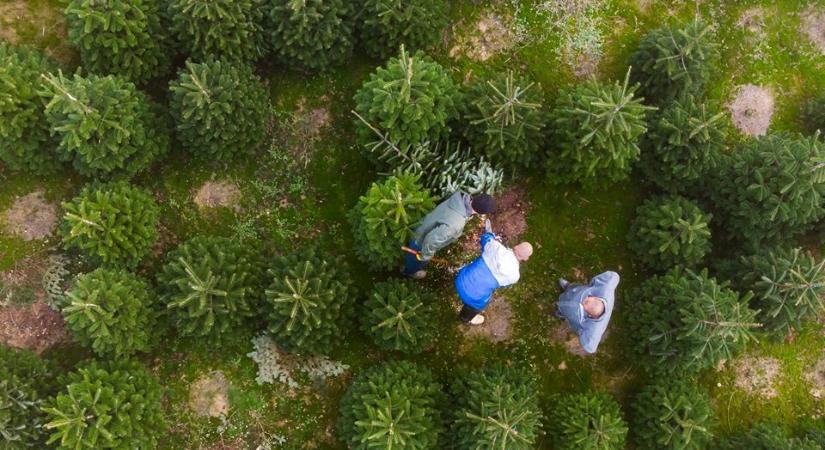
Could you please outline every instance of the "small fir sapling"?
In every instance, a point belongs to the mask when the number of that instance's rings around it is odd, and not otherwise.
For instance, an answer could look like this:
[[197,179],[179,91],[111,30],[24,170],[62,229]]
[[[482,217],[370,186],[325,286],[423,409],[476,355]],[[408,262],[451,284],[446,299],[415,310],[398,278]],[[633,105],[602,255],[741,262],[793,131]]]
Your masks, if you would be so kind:
[[369,55],[384,60],[390,57],[402,44],[414,50],[421,50],[438,41],[444,28],[448,25],[449,17],[449,3],[445,0],[363,0],[360,5],[359,26],[360,43]]
[[326,69],[343,63],[351,56],[354,42],[352,18],[354,14],[354,6],[348,0],[269,0],[269,42],[277,58],[290,66],[295,65],[309,69]]
[[693,202],[683,197],[673,196],[669,197],[661,197],[646,201],[636,212],[636,218],[632,224],[628,236],[629,246],[639,260],[650,269],[663,271],[677,265],[691,267],[700,263],[709,252],[711,247],[711,233],[709,227],[711,216],[705,213]]
[[554,448],[560,450],[621,450],[625,448],[625,442],[628,431],[627,425],[622,415],[618,402],[608,394],[600,392],[586,392],[577,394],[571,394],[561,397],[553,408],[548,421],[549,427],[548,433],[554,444]]
[[13,348],[0,345],[0,440],[0,448],[12,450],[25,449],[43,449],[48,435],[43,428],[45,416],[41,408],[47,398],[56,393],[59,388],[57,380],[59,375],[56,365],[27,350]]
[[435,312],[433,308],[434,296],[416,284],[399,280],[390,280],[385,282],[377,283],[362,307],[361,320],[362,329],[380,348],[410,354],[420,353],[430,344],[435,336],[436,326]]
[[184,51],[195,61],[204,61],[211,58],[238,63],[253,63],[264,54],[266,45],[266,34],[264,30],[265,12],[265,0],[168,0],[168,13],[172,20],[171,29],[178,42],[182,43]]
[[648,385],[638,394],[632,405],[633,417],[631,430],[634,441],[638,448],[647,449],[678,450],[704,450],[712,437],[716,422],[712,406],[707,394],[691,379],[676,379],[671,381]]

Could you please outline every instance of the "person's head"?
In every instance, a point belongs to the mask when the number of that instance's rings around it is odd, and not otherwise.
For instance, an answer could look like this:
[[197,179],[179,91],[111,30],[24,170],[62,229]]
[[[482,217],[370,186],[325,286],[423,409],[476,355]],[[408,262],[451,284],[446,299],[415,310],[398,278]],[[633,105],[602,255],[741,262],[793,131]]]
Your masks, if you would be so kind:
[[518,244],[512,249],[518,261],[523,262],[529,259],[533,252],[533,248],[531,244],[527,242],[523,242]]
[[582,303],[583,308],[589,317],[594,318],[599,318],[604,314],[605,308],[604,302],[598,297],[589,296],[584,299]]
[[495,199],[491,196],[487,194],[480,194],[472,196],[471,202],[471,206],[475,213],[482,214],[490,214],[495,213],[496,209],[496,204]]

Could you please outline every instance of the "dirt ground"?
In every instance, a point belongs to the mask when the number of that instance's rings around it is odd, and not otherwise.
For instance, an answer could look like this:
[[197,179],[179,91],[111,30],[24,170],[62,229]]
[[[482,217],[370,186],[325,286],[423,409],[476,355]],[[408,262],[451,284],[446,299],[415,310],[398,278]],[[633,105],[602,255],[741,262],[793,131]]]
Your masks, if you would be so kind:
[[811,384],[810,394],[817,399],[822,399],[825,395],[825,357],[823,355],[805,376],[806,380]]
[[5,214],[6,226],[10,233],[19,237],[26,241],[39,240],[46,238],[54,231],[58,220],[58,210],[57,206],[46,201],[42,191],[35,191],[24,196],[18,197]]
[[[518,239],[528,230],[526,219],[530,206],[523,188],[515,186],[495,196],[496,198],[497,213],[489,215],[494,233],[502,238],[502,242],[511,247],[519,243]],[[479,253],[479,239],[484,230],[481,224],[464,235],[459,242],[460,253],[474,255]]]
[[229,383],[222,371],[214,371],[197,380],[190,388],[190,407],[193,412],[202,417],[216,417],[227,416],[230,408],[229,399]]
[[476,326],[469,326],[461,324],[463,334],[469,338],[481,337],[495,343],[507,341],[511,338],[513,331],[511,321],[514,316],[510,303],[503,298],[495,295],[484,311],[485,321],[482,325]]
[[44,303],[39,301],[28,305],[0,307],[0,342],[12,347],[29,349],[39,353],[65,340],[68,336],[63,319],[60,313],[52,309]]
[[44,43],[55,36],[59,37],[61,44],[57,45],[48,45],[45,49],[46,54],[64,63],[72,60],[74,51],[67,42],[67,31],[65,19],[60,9],[53,8],[46,2],[30,2],[26,0],[3,0],[0,4],[0,38],[15,44],[21,43],[21,36],[26,32],[18,32],[22,28],[30,33],[33,26],[36,33],[29,44]]
[[817,48],[821,53],[825,54],[825,10],[817,8],[811,7],[801,15],[801,31]]
[[475,61],[486,61],[490,58],[511,48],[516,43],[516,37],[508,20],[490,11],[485,11],[481,16],[466,32],[460,32],[457,28],[461,27],[461,23],[453,27],[452,34],[452,46],[449,50],[450,57],[454,58],[465,57]]
[[757,357],[747,356],[738,360],[734,365],[735,377],[734,385],[739,389],[749,394],[765,399],[775,398],[778,394],[777,390],[775,386],[778,377],[781,373],[781,364],[777,359],[769,357]]
[[231,208],[237,211],[241,209],[238,201],[241,195],[240,190],[236,184],[226,181],[207,181],[196,192],[193,200],[199,208],[207,208],[224,207]]
[[590,356],[582,348],[578,337],[565,321],[558,320],[553,317],[553,321],[547,322],[551,324],[549,334],[550,332],[551,341],[558,345],[563,347],[568,353],[575,356],[583,357]]
[[767,88],[750,84],[739,86],[735,97],[729,107],[732,115],[732,120],[735,127],[744,134],[755,137],[765,135],[770,125],[772,116],[774,111],[774,98],[772,92]]

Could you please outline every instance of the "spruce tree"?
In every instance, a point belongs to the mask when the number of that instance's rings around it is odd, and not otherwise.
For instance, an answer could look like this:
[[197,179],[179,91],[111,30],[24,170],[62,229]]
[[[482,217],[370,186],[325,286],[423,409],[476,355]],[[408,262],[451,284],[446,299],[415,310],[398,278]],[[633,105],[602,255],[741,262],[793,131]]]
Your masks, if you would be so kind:
[[99,355],[121,357],[148,350],[156,316],[152,303],[153,296],[147,283],[138,277],[122,270],[100,268],[76,278],[73,288],[67,293],[67,302],[61,310],[68,326],[79,341],[90,346]]
[[578,394],[573,394],[562,396],[553,408],[548,421],[550,429],[548,433],[553,441],[553,449],[564,450],[621,450],[625,448],[625,443],[628,427],[623,418],[618,402],[608,394],[599,392],[587,392]]
[[793,437],[789,430],[782,425],[770,423],[759,423],[746,431],[729,437],[715,441],[710,448],[713,450],[822,450],[822,446],[813,439],[807,437],[799,438]]
[[646,136],[646,143],[641,160],[641,166],[647,178],[660,188],[670,193],[697,195],[704,192],[706,179],[715,167],[717,160],[725,148],[728,130],[726,123],[727,118],[715,102],[703,101],[689,95],[673,102],[653,120],[650,131]]
[[45,112],[53,133],[59,138],[58,153],[65,160],[71,161],[77,171],[83,175],[93,177],[131,177],[147,168],[157,158],[167,152],[169,144],[168,131],[156,112],[156,106],[130,82],[120,77],[90,75],[86,77],[76,74],[70,79],[61,74],[45,76],[46,88],[44,93],[49,99]]
[[227,160],[239,154],[252,153],[265,137],[269,108],[267,90],[261,81],[253,72],[252,68],[243,64],[215,61],[210,61],[198,64],[188,61],[185,68],[180,71],[177,79],[170,83],[171,96],[170,108],[175,121],[177,135],[183,145],[196,156],[206,160]]
[[107,266],[117,266],[136,267],[149,252],[157,237],[157,225],[160,211],[155,201],[149,193],[126,182],[116,182],[106,184],[92,185],[84,188],[80,195],[63,204],[64,216],[60,231],[65,249],[78,249],[86,256]]
[[136,362],[127,360],[102,362],[93,361],[68,375],[66,388],[49,402],[43,410],[49,416],[45,428],[52,431],[48,443],[61,450],[155,448],[160,437],[164,435],[165,429],[161,401],[164,392],[159,382],[148,370]]
[[632,163],[640,158],[639,139],[647,131],[645,115],[650,108],[642,104],[643,99],[635,96],[636,86],[629,86],[630,69],[623,83],[605,84],[593,80],[562,90],[559,100],[551,113],[553,128],[551,141],[554,147],[547,156],[546,163],[552,177],[564,182],[617,181],[625,179],[629,176]]
[[172,20],[171,28],[178,41],[184,45],[184,49],[193,60],[204,61],[211,58],[239,63],[252,63],[264,54],[266,38],[263,25],[265,18],[265,0],[168,0],[168,10]]
[[339,410],[338,428],[340,438],[352,450],[432,449],[444,447],[440,435],[442,431],[441,407],[444,400],[441,386],[429,370],[410,362],[396,361],[369,368],[358,376],[341,399]]
[[362,306],[361,323],[364,333],[371,337],[374,343],[383,349],[411,354],[420,353],[430,344],[435,336],[437,320],[433,306],[436,298],[414,283],[395,279],[376,284],[369,296]]
[[748,246],[755,249],[763,244],[788,239],[811,228],[815,222],[825,217],[825,148],[818,135],[807,137],[776,133],[748,142],[720,161],[720,168],[711,189],[711,196],[718,212],[718,216],[729,238],[744,242]]
[[239,326],[248,318],[255,315],[261,295],[261,266],[260,255],[253,249],[228,238],[208,236],[196,236],[183,243],[176,249],[167,254],[165,264],[157,276],[161,299],[172,313],[179,332],[186,336],[207,336],[215,338]]
[[56,70],[55,64],[39,51],[22,47],[15,47],[0,39],[0,158],[9,170],[29,172],[38,175],[46,175],[54,172],[61,166],[55,152],[56,139],[51,136],[48,122],[45,116],[45,99],[38,94],[44,89],[43,75]]
[[639,261],[650,269],[664,271],[676,265],[691,267],[700,263],[709,252],[711,247],[711,233],[709,227],[710,215],[704,213],[695,203],[681,196],[669,196],[648,200],[636,210],[636,218],[632,224],[628,235],[629,247],[635,254]]
[[310,69],[326,69],[344,63],[351,56],[354,42],[352,18],[355,9],[347,0],[269,0],[270,44],[277,58],[288,66],[297,66]]
[[327,351],[348,330],[352,317],[354,300],[348,268],[342,259],[321,255],[311,250],[300,254],[278,257],[267,274],[270,284],[265,293],[266,298],[264,310],[268,320],[268,330],[279,344],[294,351],[320,354]]
[[524,76],[515,76],[512,71],[496,74],[491,77],[478,79],[467,89],[462,103],[461,116],[466,125],[464,134],[474,150],[482,152],[493,161],[512,166],[530,166],[537,158],[538,151],[544,147],[548,116],[543,110],[544,95],[541,85],[530,81]]
[[59,377],[55,365],[26,350],[14,349],[0,344],[0,448],[11,450],[44,449],[47,435],[43,429],[45,415],[40,409],[47,397],[57,392],[55,380]]
[[359,198],[359,202],[350,213],[350,218],[353,228],[356,254],[360,260],[374,270],[389,269],[394,267],[401,259],[400,247],[407,244],[412,235],[412,230],[424,216],[435,207],[435,203],[427,190],[420,186],[416,177],[409,175],[390,176],[382,182],[373,183],[365,195]]
[[70,0],[66,11],[69,39],[79,50],[84,68],[100,75],[118,75],[140,84],[165,74],[169,70],[173,53],[168,25],[165,20],[164,2],[160,0]]
[[685,26],[667,26],[654,30],[644,37],[635,53],[631,55],[630,64],[636,68],[634,80],[641,83],[645,97],[660,104],[666,104],[676,96],[689,93],[702,94],[706,84],[719,59],[719,53],[711,25],[698,19]]
[[440,39],[442,30],[448,25],[449,2],[445,0],[362,0],[360,7],[360,43],[369,55],[383,60],[389,58],[402,44],[414,50],[422,50]]
[[682,378],[646,386],[638,395],[632,405],[633,412],[632,433],[637,448],[648,450],[704,450],[712,436],[716,423],[711,404],[707,394],[699,388],[693,380]]

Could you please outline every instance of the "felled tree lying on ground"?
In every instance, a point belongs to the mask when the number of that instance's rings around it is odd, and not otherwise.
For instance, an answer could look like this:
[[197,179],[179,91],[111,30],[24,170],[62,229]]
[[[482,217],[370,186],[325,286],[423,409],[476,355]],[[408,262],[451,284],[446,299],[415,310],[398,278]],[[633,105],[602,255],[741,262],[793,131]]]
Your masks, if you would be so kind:
[[632,224],[628,238],[630,248],[641,262],[650,269],[663,271],[677,265],[691,267],[699,264],[711,249],[711,233],[709,228],[710,216],[704,213],[695,203],[680,196],[654,198],[647,201],[636,210],[636,218]]
[[423,49],[439,40],[442,30],[448,25],[448,2],[444,0],[365,0],[360,4],[359,26],[360,41],[367,53],[382,60],[389,58],[402,44],[414,50]]
[[720,439],[713,443],[710,448],[714,450],[820,450],[823,448],[815,440],[805,437],[799,438],[793,437],[790,431],[782,425],[769,423],[759,423],[746,431],[724,439]]
[[268,321],[268,330],[279,344],[292,351],[315,353],[322,353],[328,350],[347,330],[352,318],[354,298],[347,266],[342,259],[321,255],[312,250],[300,254],[278,257],[268,273],[269,285],[265,292],[266,299],[264,308]]
[[18,48],[0,39],[0,158],[11,171],[24,171],[39,175],[51,174],[59,168],[59,162],[55,154],[56,140],[50,134],[50,128],[45,116],[45,99],[39,95],[44,88],[43,75],[56,70],[56,65],[41,52],[23,47]]
[[196,156],[208,160],[227,160],[239,154],[252,153],[265,137],[269,108],[266,88],[250,67],[244,64],[213,61],[198,64],[188,61],[185,68],[180,71],[177,79],[170,83],[171,94],[170,109],[174,118],[177,135],[185,147]]
[[529,81],[523,76],[515,76],[511,70],[505,73],[499,73],[491,77],[477,79],[467,90],[461,103],[461,117],[465,124],[464,134],[474,150],[483,152],[493,161],[512,166],[530,166],[537,158],[539,150],[545,147],[545,129],[549,118],[543,109],[544,94],[541,85]]
[[157,226],[159,215],[159,208],[149,193],[126,182],[116,182],[107,184],[91,185],[83,189],[79,195],[68,202],[63,202],[64,215],[60,230],[64,247],[68,249],[77,249],[87,256],[105,265],[116,266],[136,267],[149,252],[157,237]]
[[362,306],[361,321],[363,331],[381,348],[411,354],[420,353],[431,343],[436,331],[436,319],[433,305],[435,301],[434,296],[427,292],[419,285],[395,279],[385,282],[377,283]]
[[666,26],[652,31],[642,39],[636,52],[631,55],[630,63],[635,69],[634,80],[640,82],[645,96],[656,103],[665,104],[676,96],[686,93],[701,94],[719,58],[718,46],[714,39],[712,26],[698,19],[687,25]]
[[608,394],[597,392],[587,392],[578,394],[565,395],[554,405],[548,421],[549,427],[548,434],[553,441],[553,448],[560,450],[620,450],[624,449],[628,428],[623,418],[619,405],[615,399]]
[[644,449],[701,450],[706,447],[711,437],[716,423],[710,401],[706,393],[699,388],[696,383],[689,379],[675,379],[671,381],[648,385],[638,395],[632,405],[633,412],[632,435],[638,448]]
[[552,129],[551,147],[546,159],[546,165],[555,180],[571,182],[584,182],[598,180],[619,181],[629,177],[632,163],[640,158],[639,139],[647,131],[645,114],[652,108],[642,105],[642,98],[634,96],[637,86],[629,86],[629,70],[623,83],[605,84],[592,80],[562,90],[555,108],[551,111]]
[[206,2],[199,0],[172,0],[168,2],[169,14],[172,19],[172,30],[191,58],[197,61],[204,61],[210,58],[228,61],[251,63],[263,55],[266,37],[263,28],[265,8],[263,0],[211,0]]
[[698,273],[679,267],[675,267],[663,275],[651,278],[640,287],[634,297],[637,301],[634,315],[630,316],[629,325],[635,339],[634,349],[642,366],[651,373],[694,373],[717,364],[722,359],[730,360],[745,348],[746,344],[753,339],[753,330],[759,326],[756,320],[756,312],[747,307],[751,294],[741,295],[708,276],[706,269]]
[[79,50],[84,69],[103,75],[120,75],[136,83],[142,83],[165,74],[169,70],[173,53],[168,25],[164,19],[165,11],[165,3],[157,0],[71,0],[66,10],[66,18],[69,39]]
[[542,415],[538,404],[536,384],[529,375],[519,369],[496,365],[470,372],[456,382],[452,389],[456,404],[452,418],[451,433],[454,448],[458,450],[467,450],[483,448],[505,448],[509,450],[525,450],[534,448],[540,430]]
[[345,0],[269,0],[270,44],[276,56],[283,62],[290,66],[299,66],[311,69],[324,69],[344,63],[352,54],[354,37],[352,24],[353,6]]
[[92,177],[133,176],[147,168],[157,158],[167,152],[169,144],[168,131],[156,112],[156,106],[130,82],[122,77],[89,75],[85,77],[75,73],[74,78],[67,78],[60,74],[46,76],[46,94],[49,98],[45,113],[53,133],[59,138],[58,153],[62,159],[71,161],[76,170],[83,175]]
[[409,175],[390,176],[382,182],[373,183],[365,195],[359,198],[359,201],[350,213],[350,218],[353,228],[356,252],[359,259],[374,270],[391,269],[402,260],[400,247],[407,244],[412,235],[412,228],[430,211],[435,207],[435,203],[427,190],[420,186],[416,177]]
[[344,395],[340,403],[338,424],[339,436],[352,450],[363,450],[372,449],[387,450],[403,448],[415,449],[443,448],[440,435],[442,431],[441,408],[444,399],[441,386],[429,370],[410,362],[398,361],[371,367],[357,377]]
[[67,376],[67,386],[43,408],[49,418],[44,427],[52,432],[48,444],[57,443],[59,449],[88,450],[106,448],[156,448],[159,439],[166,431],[161,407],[162,389],[158,380],[145,368],[135,361],[112,361],[104,363],[93,361]]
[[261,257],[251,248],[228,238],[208,236],[198,236],[188,240],[167,254],[165,264],[157,277],[161,292],[161,299],[172,313],[179,332],[184,335],[218,337],[241,324],[256,313],[259,302],[261,279]]
[[55,380],[59,377],[54,365],[27,350],[20,350],[0,345],[0,440],[1,448],[12,450],[32,448],[37,449],[45,448],[46,434],[42,427],[45,421],[45,415],[40,409],[47,397],[56,393]]

